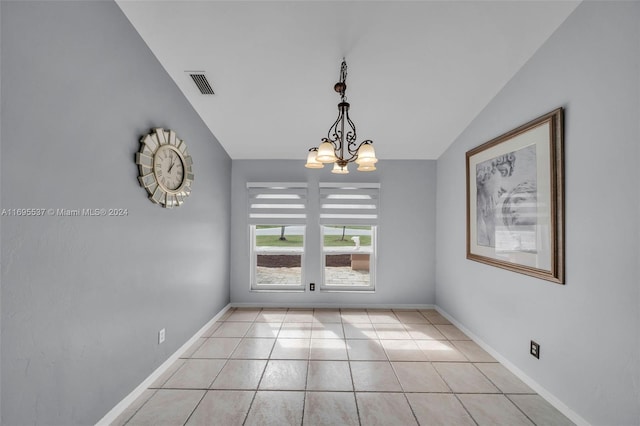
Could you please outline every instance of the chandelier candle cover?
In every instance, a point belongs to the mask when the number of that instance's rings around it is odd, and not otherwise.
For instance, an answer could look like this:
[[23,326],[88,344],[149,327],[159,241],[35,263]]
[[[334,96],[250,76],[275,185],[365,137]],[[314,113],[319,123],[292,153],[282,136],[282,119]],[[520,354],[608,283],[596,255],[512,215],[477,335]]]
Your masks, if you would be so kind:
[[327,138],[323,138],[319,147],[310,148],[305,167],[310,168],[323,168],[325,163],[335,163],[331,173],[344,174],[349,173],[348,164],[354,161],[358,166],[357,171],[376,171],[375,165],[378,161],[371,140],[366,140],[357,145],[356,140],[356,128],[349,116],[349,109],[350,105],[346,100],[346,90],[347,64],[343,57],[340,73],[340,81],[334,85],[334,90],[341,96],[341,101],[338,105],[339,114],[337,119],[328,131]]

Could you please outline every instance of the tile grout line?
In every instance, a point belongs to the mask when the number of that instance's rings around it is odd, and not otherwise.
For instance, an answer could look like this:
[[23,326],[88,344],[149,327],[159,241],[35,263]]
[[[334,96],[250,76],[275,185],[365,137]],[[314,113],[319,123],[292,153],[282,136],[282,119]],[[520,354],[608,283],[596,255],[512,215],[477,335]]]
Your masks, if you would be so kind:
[[165,384],[179,371],[182,369],[186,360],[185,358],[180,358],[176,361],[182,361],[181,365],[173,372],[166,379],[159,383],[157,387],[154,387],[152,383],[147,389],[153,389],[158,390],[162,389]]
[[451,391],[451,392],[454,396],[458,402],[460,404],[471,419],[476,425],[479,425],[477,421],[475,419],[471,414],[467,408],[462,402],[459,397],[457,393],[455,393],[449,384],[444,378],[440,372],[434,367],[434,369],[440,378]]
[[[399,378],[395,368],[391,360],[389,358],[389,364],[397,381],[400,386],[402,390],[402,394],[406,402],[409,407],[413,417],[415,420],[417,425],[421,425],[410,402],[405,392],[405,388]],[[404,330],[410,335],[407,330],[404,323],[398,319]],[[411,338],[411,341],[415,344],[414,338]],[[397,317],[394,311],[393,315]],[[429,359],[428,358],[425,353],[425,358]],[[422,351],[418,346],[418,348],[422,353]],[[389,357],[388,353],[387,355],[388,359]],[[417,348],[417,343],[416,346]]]
[[511,400],[505,392],[488,376],[481,370],[477,367],[473,361],[471,361],[469,357],[467,357],[472,365],[479,371],[481,375],[485,377],[488,381],[501,392],[497,395],[501,395],[504,397],[519,411],[533,424],[536,425],[535,421],[528,416],[515,402]]
[[[183,425],[185,425],[193,415],[208,393],[210,391],[213,384],[229,361],[230,357],[236,349],[240,342],[232,349],[232,350],[228,358],[226,358],[224,363],[220,369],[216,374],[207,387],[204,392],[202,396],[190,414],[185,421]],[[163,385],[167,383],[170,380],[167,380]],[[221,322],[225,322],[224,318]],[[187,359],[193,359],[192,357]],[[215,333],[216,330],[211,334]],[[175,371],[177,372],[179,369]],[[226,316],[229,317],[230,315]]]
[[187,424],[189,420],[193,415],[197,409],[200,404],[201,404],[203,399],[204,399],[208,392],[208,390],[205,390],[202,396],[189,415],[185,420],[183,424],[183,426]]
[[353,379],[353,375],[351,367],[351,360],[346,341],[347,341],[346,337],[346,333],[344,327],[344,323],[342,315],[342,311],[340,309],[341,326],[342,326],[345,343],[345,349],[347,352],[347,360],[353,391],[353,396],[356,409],[356,413],[359,425],[362,426],[362,422],[355,388],[355,384]]
[[[209,389],[213,390],[212,387],[215,381],[219,376],[222,371],[227,365],[232,358],[233,354],[238,348],[251,327],[251,325],[242,336],[238,337],[240,339],[230,352],[228,356],[226,357],[224,365],[216,375],[209,385]],[[229,315],[224,320],[223,318],[223,322],[234,322],[225,320],[231,317],[233,313]],[[214,338],[212,332],[212,336],[209,338]],[[234,308],[234,312],[238,311]],[[231,338],[237,338],[235,337],[228,337]],[[262,310],[258,311],[261,312]]]
[[[449,384],[435,367],[433,367],[433,363],[427,353],[425,353],[430,362],[430,364],[436,373],[447,387],[451,390],[452,393],[458,402],[476,425],[478,425],[478,423],[475,419],[471,414],[467,408],[462,402],[458,396],[453,390]],[[446,341],[451,342],[451,340],[438,328],[436,324],[431,323],[431,320],[425,315],[422,312],[418,312],[423,316],[424,316],[426,320],[436,328],[441,335],[445,337]],[[464,358],[469,359],[465,354],[461,352]],[[406,392],[405,397],[406,399]]]
[[[123,424],[123,426],[126,426],[141,409],[150,401],[152,397],[156,395],[158,389],[153,389],[153,392],[151,396],[139,407],[135,411],[131,416],[129,416]],[[152,390],[149,388],[147,388],[147,390]]]
[[[190,357],[188,358],[179,358],[178,361],[181,359],[183,360],[182,365],[175,370],[166,380],[162,381],[162,382],[156,390],[155,389],[154,395],[160,390],[187,390],[183,388],[173,389],[175,388],[164,388],[165,385],[184,367],[187,361],[187,360],[191,359]],[[183,425],[186,424],[202,401],[206,395],[208,391],[208,387],[207,389],[196,389],[199,390],[204,390],[204,392],[202,396],[197,403],[194,408],[186,419]],[[213,382],[217,377],[222,369],[227,362],[226,360],[225,363],[221,369],[216,375],[209,385],[209,388]],[[127,422],[131,420],[131,418],[127,421]],[[197,351],[200,347],[198,347]],[[152,388],[147,388],[150,389]],[[149,400],[151,399],[150,397]]]
[[[260,378],[256,386],[256,390],[255,390],[252,398],[250,403],[248,407],[242,423],[243,426],[246,424],[249,414],[254,403],[256,397],[265,372],[268,365],[269,360],[268,359],[263,370]],[[278,331],[278,335],[276,335],[276,341],[278,336],[283,323],[282,322]],[[269,355],[270,356],[272,352],[276,342],[275,341]],[[262,308],[256,317],[257,318],[263,310]],[[255,324],[255,321],[252,323]]]
[[537,425],[535,421],[526,414],[515,402],[511,400],[508,395],[503,393],[503,396],[521,412],[533,425]]
[[[301,425],[305,424],[304,423],[304,414],[305,410],[308,391],[307,389],[308,385],[309,375],[311,352],[311,338],[313,334],[313,321],[312,324],[312,329],[309,340],[309,351],[307,355],[307,361],[306,359],[307,365],[305,379],[304,391],[303,404],[302,410]],[[315,308],[312,312],[312,321],[314,316]]]
[[[212,386],[216,380],[220,375],[220,374],[228,364],[231,357],[240,344],[242,340],[241,336],[240,339],[237,344],[233,347],[229,353],[229,355],[225,358],[225,361],[223,365],[214,378],[209,384],[208,388],[209,390],[213,390]],[[222,320],[222,322],[226,322],[226,318]],[[227,316],[228,319],[231,315],[231,314]],[[216,329],[217,330],[213,332],[215,333],[218,330]],[[212,335],[210,338],[214,338]],[[223,327],[221,326],[217,328]],[[234,311],[235,313],[235,308]],[[221,359],[223,358],[218,358]]]

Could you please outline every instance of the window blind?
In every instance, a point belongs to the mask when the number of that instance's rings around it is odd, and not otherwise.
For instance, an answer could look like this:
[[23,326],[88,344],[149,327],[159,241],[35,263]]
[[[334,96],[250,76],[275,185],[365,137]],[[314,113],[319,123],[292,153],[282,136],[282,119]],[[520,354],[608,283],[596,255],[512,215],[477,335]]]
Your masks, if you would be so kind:
[[248,182],[247,187],[248,191],[249,219],[249,224],[280,225],[305,224],[307,216],[307,183],[256,182]]
[[378,217],[380,183],[320,183],[320,223],[326,225],[377,225]]

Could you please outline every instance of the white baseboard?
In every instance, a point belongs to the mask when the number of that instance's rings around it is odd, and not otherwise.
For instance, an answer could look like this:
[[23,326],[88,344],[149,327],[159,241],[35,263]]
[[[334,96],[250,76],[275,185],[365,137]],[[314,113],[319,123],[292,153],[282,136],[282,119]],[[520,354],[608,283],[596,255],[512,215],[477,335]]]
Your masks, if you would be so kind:
[[534,380],[503,356],[473,333],[448,313],[438,306],[435,306],[435,309],[462,331],[476,343],[496,359],[506,368],[567,417],[578,426],[592,426],[587,421],[567,406],[558,398]]
[[305,308],[309,309],[318,308],[331,308],[336,309],[340,308],[347,309],[435,309],[435,305],[429,304],[356,304],[334,303],[231,303],[231,307],[238,308],[292,308]]
[[178,360],[183,353],[193,345],[202,334],[206,331],[221,317],[232,307],[229,303],[217,314],[209,321],[175,352],[162,364],[128,395],[114,407],[101,419],[96,424],[96,426],[108,426],[130,405],[170,367],[174,362]]

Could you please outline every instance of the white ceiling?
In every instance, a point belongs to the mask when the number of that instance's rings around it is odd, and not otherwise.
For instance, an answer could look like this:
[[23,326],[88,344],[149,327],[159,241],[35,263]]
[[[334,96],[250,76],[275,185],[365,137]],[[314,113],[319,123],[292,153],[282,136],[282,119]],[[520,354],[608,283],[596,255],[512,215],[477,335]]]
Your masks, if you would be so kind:
[[[372,138],[379,159],[437,159],[464,129],[577,6],[579,1],[255,1],[140,1],[116,0],[120,7],[232,159],[305,159],[308,148],[318,145],[337,116],[338,95],[333,91],[342,58],[346,57],[348,67],[347,96],[351,106],[350,114],[358,129],[358,141]],[[216,95],[201,95],[186,72],[205,71]]]

